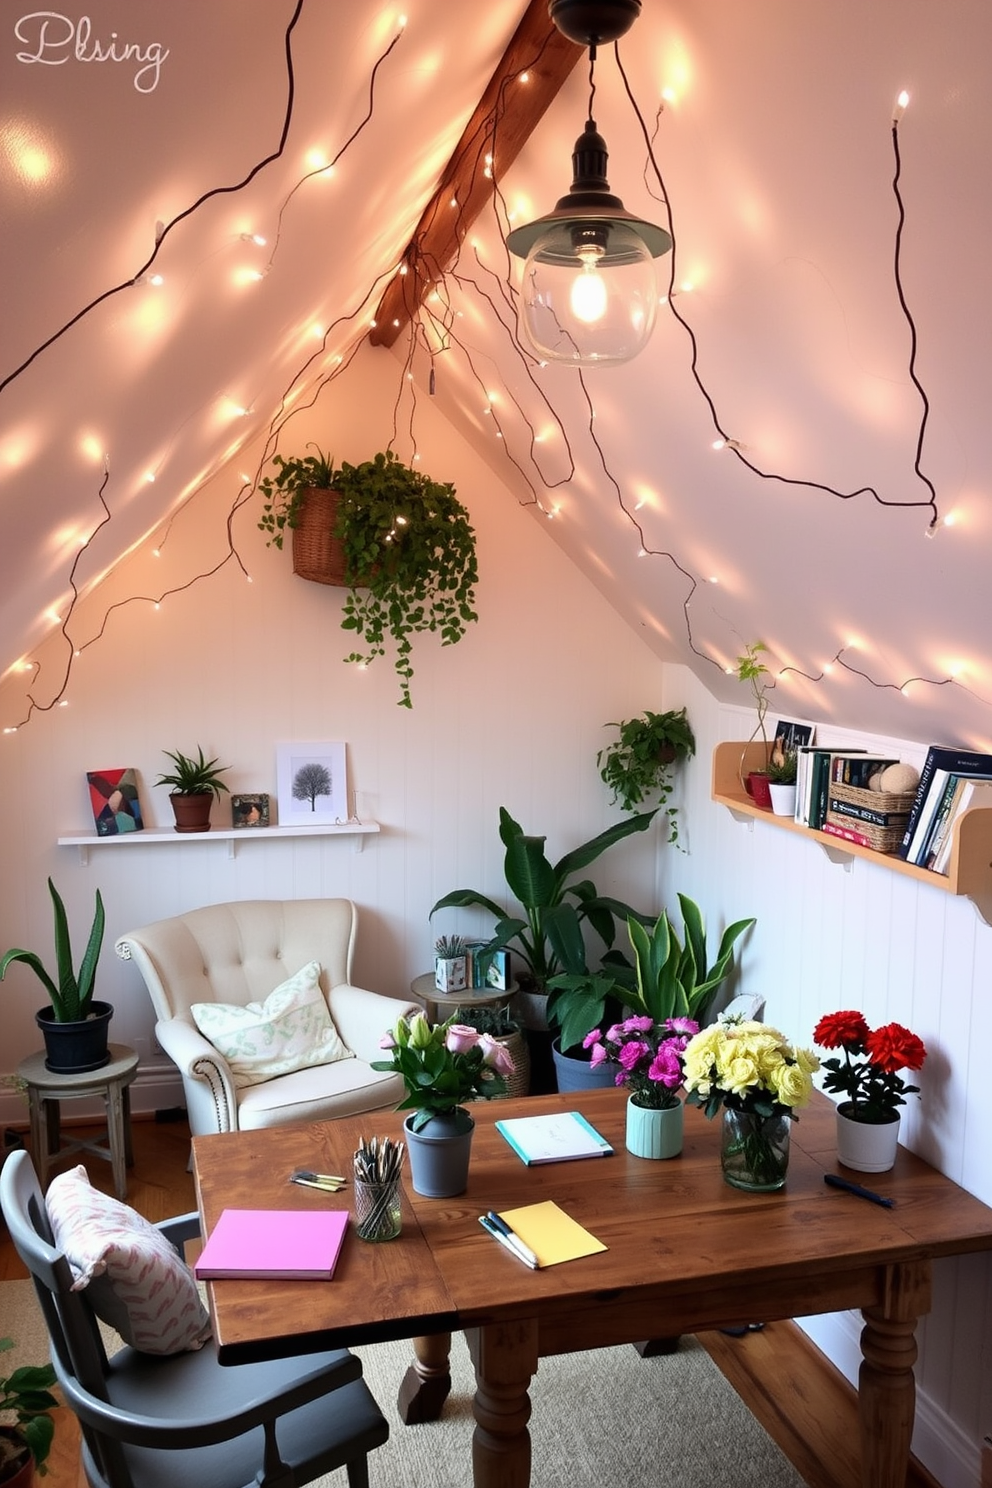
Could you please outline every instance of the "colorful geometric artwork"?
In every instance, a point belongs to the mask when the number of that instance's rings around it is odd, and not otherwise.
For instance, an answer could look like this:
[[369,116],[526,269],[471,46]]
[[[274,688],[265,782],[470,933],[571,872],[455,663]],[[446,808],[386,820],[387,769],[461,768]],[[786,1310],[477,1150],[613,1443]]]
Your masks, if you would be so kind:
[[136,774],[134,768],[117,768],[87,773],[90,801],[98,836],[111,836],[142,830],[144,825],[139,801]]

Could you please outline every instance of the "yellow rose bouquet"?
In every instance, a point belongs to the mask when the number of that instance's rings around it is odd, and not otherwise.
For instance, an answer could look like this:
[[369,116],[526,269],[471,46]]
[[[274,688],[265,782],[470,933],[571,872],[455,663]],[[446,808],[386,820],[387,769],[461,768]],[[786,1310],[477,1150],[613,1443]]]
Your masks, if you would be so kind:
[[812,1075],[819,1067],[819,1058],[810,1050],[792,1046],[778,1029],[756,1021],[727,1018],[706,1027],[690,1040],[684,1053],[685,1085],[688,1103],[702,1107],[710,1118],[723,1106],[767,1117],[783,1115],[795,1119],[795,1110],[808,1104],[813,1087]]
[[791,1045],[777,1029],[759,1022],[723,1016],[690,1039],[684,1054],[685,1103],[701,1107],[708,1118],[725,1109],[720,1156],[725,1182],[751,1192],[774,1191],[784,1185],[788,1161],[790,1119],[795,1119],[795,1111],[808,1103],[812,1090],[812,1075],[820,1066],[814,1052]]

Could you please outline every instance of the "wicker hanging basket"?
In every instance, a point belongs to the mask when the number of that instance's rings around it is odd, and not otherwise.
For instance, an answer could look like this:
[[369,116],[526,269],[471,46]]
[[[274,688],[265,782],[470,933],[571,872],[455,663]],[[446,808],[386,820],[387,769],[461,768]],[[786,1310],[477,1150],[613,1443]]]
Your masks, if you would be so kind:
[[333,535],[339,500],[339,493],[332,489],[309,487],[302,491],[295,525],[292,530],[293,573],[309,581],[341,587],[348,585],[342,541]]

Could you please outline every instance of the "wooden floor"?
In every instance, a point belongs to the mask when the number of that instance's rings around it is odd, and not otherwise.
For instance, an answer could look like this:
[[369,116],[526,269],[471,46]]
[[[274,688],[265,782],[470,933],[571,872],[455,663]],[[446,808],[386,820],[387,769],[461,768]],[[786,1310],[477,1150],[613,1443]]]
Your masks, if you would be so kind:
[[[701,1343],[810,1488],[863,1488],[859,1473],[857,1403],[855,1391],[793,1323],[782,1322],[737,1338],[711,1332],[698,1335]],[[128,1202],[153,1222],[195,1209],[194,1185],[187,1167],[190,1137],[185,1123],[136,1120],[133,1124],[135,1165],[128,1178]],[[45,1488],[87,1488],[79,1463],[76,1423],[68,1411],[61,1411]],[[0,1279],[14,1279],[26,1274],[0,1224]],[[907,1488],[940,1488],[935,1479],[914,1461],[907,1479]],[[111,1193],[110,1164],[93,1160],[87,1166],[93,1183]]]

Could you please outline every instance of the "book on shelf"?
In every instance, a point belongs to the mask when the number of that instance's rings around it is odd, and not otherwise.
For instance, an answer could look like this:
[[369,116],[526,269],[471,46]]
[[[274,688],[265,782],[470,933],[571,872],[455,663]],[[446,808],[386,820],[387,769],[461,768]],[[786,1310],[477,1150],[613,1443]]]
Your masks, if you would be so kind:
[[333,1275],[349,1220],[347,1210],[256,1210],[224,1209],[193,1266],[197,1279],[330,1279]]
[[[920,819],[926,809],[936,772],[944,771],[944,782],[950,773],[992,779],[992,755],[977,751],[970,751],[947,746],[929,745],[927,752],[899,853],[906,860],[913,861],[912,852],[920,847],[920,839],[917,835]],[[927,819],[928,825],[935,807],[931,801]]]
[[874,847],[871,841],[864,833],[860,832],[854,827],[846,827],[826,820],[821,829],[823,833],[863,847],[870,848]]
[[495,1127],[525,1164],[532,1165],[612,1155],[613,1147],[578,1111],[496,1120]]
[[828,812],[851,818],[855,821],[860,820],[881,827],[904,826],[908,818],[908,810],[891,812],[879,810],[840,799],[831,795],[828,799]]
[[945,876],[948,874],[954,834],[954,825],[974,801],[976,792],[984,782],[976,778],[958,777],[956,787],[941,832],[939,842],[934,838],[931,842],[932,861],[928,859],[926,866]]

